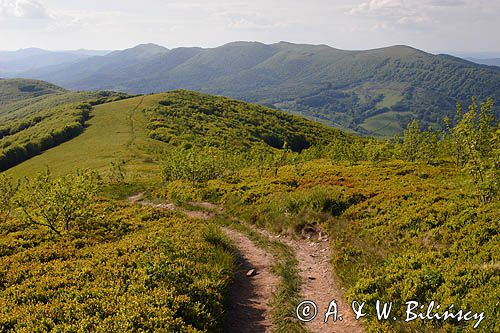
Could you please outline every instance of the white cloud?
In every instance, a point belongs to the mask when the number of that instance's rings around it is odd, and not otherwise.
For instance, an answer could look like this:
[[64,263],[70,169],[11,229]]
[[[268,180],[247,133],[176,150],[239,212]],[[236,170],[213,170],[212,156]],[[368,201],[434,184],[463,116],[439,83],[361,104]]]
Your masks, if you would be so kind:
[[220,18],[228,28],[233,29],[253,30],[275,28],[284,28],[290,25],[292,23],[289,21],[284,21],[279,19],[267,17],[255,12],[244,12],[228,11],[226,12],[217,13],[216,16]]
[[403,8],[403,2],[400,0],[369,0],[371,1],[364,2],[358,5],[353,7],[350,11],[351,15],[362,14],[366,14],[375,12],[399,10],[399,9]]
[[428,50],[490,50],[497,51],[500,44],[500,0],[271,0],[70,0],[0,0],[0,24],[1,48],[10,49],[34,46],[53,49],[86,48],[111,49],[129,47],[139,43],[154,42],[168,47],[185,46],[215,46],[236,40],[256,40],[269,43],[285,40],[302,43],[328,44],[338,48],[363,49],[396,44],[406,44]]
[[351,8],[348,14],[361,18],[375,20],[376,22],[375,27],[383,27],[386,29],[390,28],[395,29],[399,28],[424,29],[439,23],[440,15],[435,15],[439,8],[437,7],[449,7],[454,2],[449,0],[429,0],[425,1],[419,0],[370,0],[361,3]]
[[430,3],[430,4],[434,6],[449,7],[456,7],[466,5],[467,3],[466,1],[454,0],[431,0]]
[[35,0],[0,0],[0,18],[23,19],[47,19],[50,17],[48,12],[46,8],[39,2]]

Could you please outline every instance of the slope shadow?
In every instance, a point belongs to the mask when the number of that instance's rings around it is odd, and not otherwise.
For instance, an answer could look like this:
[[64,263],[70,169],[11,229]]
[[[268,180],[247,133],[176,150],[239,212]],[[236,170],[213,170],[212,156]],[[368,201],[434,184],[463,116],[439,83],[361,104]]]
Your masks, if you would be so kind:
[[226,307],[226,312],[223,332],[228,333],[254,333],[267,332],[269,328],[264,324],[266,320],[265,314],[265,310],[259,302],[259,296],[256,290],[257,289],[255,281],[256,276],[252,277],[245,276],[248,271],[256,268],[238,251],[236,251],[236,267],[234,279],[229,291],[229,295]]

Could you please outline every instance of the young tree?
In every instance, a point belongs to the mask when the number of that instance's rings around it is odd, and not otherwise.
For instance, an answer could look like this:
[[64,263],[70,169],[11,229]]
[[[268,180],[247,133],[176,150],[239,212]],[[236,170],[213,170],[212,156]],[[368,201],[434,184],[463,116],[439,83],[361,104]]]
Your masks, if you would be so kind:
[[255,167],[260,178],[262,178],[267,170],[269,169],[273,159],[273,154],[269,150],[264,147],[260,146],[256,146],[251,149],[248,158],[250,159],[249,163]]
[[94,172],[89,171],[77,172],[76,174],[54,179],[51,176],[50,171],[48,171],[39,174],[33,179],[27,179],[25,185],[20,194],[17,200],[17,204],[22,214],[22,216],[28,224],[42,226],[46,227],[56,234],[60,236],[72,228],[73,223],[84,220],[92,215],[91,205],[93,202],[97,192],[99,183],[99,176]]
[[[451,148],[450,146],[451,154],[452,158],[457,167],[463,167],[464,163],[464,144],[463,139],[455,126],[451,122],[449,118],[445,117],[444,121],[446,128],[447,138],[450,142]],[[457,110],[455,116],[454,123],[456,124],[462,119],[463,115],[463,108],[461,103],[457,103]]]
[[420,133],[420,137],[418,147],[418,154],[417,152],[418,159],[426,163],[430,163],[436,158],[437,154],[437,149],[439,140],[438,139],[438,132],[431,129],[433,128],[429,128],[428,130]]
[[171,149],[164,157],[163,173],[165,181],[185,180],[191,181],[194,186],[197,183],[205,182],[209,180],[216,179],[224,175],[228,169],[228,164],[230,161],[225,154],[218,149],[213,147],[193,147],[188,149]]
[[274,162],[273,164],[274,176],[278,176],[278,172],[280,167],[282,167],[287,164],[289,154],[291,154],[291,151],[287,142],[285,141],[283,144],[282,149],[278,152],[274,154]]
[[463,116],[453,130],[456,135],[461,141],[460,143],[463,149],[463,162],[464,167],[472,177],[481,201],[488,202],[492,200],[498,193],[499,188],[498,171],[498,149],[499,141],[497,133],[498,129],[498,124],[495,119],[492,111],[493,101],[490,99],[478,106],[477,100],[474,97],[468,111]]
[[406,130],[404,131],[403,136],[403,158],[408,161],[413,162],[417,161],[420,146],[421,138],[421,133],[419,128],[419,124],[418,120],[414,119],[408,126]]

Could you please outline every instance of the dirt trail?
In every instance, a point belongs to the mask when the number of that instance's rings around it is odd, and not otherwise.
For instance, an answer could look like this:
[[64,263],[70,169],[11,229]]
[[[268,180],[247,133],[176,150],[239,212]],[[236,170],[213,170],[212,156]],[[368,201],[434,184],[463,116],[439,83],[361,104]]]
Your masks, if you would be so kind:
[[[224,327],[224,331],[229,333],[238,332],[246,333],[271,332],[271,322],[270,307],[268,303],[272,298],[277,289],[280,280],[270,271],[273,264],[273,259],[271,255],[263,250],[255,246],[253,242],[241,233],[224,227],[224,232],[235,243],[238,252],[237,257],[237,268],[235,273],[234,282],[231,287],[229,301],[229,306]],[[246,275],[251,269],[255,269],[256,275],[250,277]]]
[[143,102],[145,97],[143,95],[139,102],[129,113],[127,117],[129,122],[130,132],[130,138],[128,142],[127,143],[127,147],[130,148],[133,144],[136,139],[136,135],[135,126],[134,122],[133,117],[135,113]]
[[[356,321],[348,303],[344,302],[343,292],[333,278],[333,272],[330,261],[332,256],[330,248],[326,239],[322,239],[319,241],[313,241],[306,239],[295,240],[289,237],[278,237],[282,242],[294,249],[296,257],[299,263],[298,266],[302,280],[302,285],[301,292],[303,299],[312,301],[318,306],[318,314],[316,318],[310,322],[306,323],[306,327],[312,332],[324,332],[335,333],[339,332],[360,333],[364,332],[360,323]],[[338,312],[344,320],[333,322],[331,315],[325,325],[324,320],[330,302],[335,299],[338,306]]]
[[[301,292],[303,300],[313,301],[317,305],[318,313],[315,319],[305,324],[309,332],[350,333],[363,333],[364,331],[360,323],[356,321],[349,305],[344,300],[342,289],[336,283],[330,261],[332,254],[327,239],[320,234],[318,240],[304,239],[295,239],[286,236],[276,235],[264,230],[252,227],[257,232],[266,237],[282,242],[294,250],[298,263],[299,273],[302,280]],[[279,284],[279,279],[270,271],[273,264],[273,256],[258,247],[247,237],[241,233],[229,228],[222,228],[226,235],[233,241],[237,248],[237,267],[234,284],[231,288],[229,307],[224,332],[268,332],[271,328],[270,308],[268,304]],[[223,211],[221,207],[208,203],[190,203],[195,206],[208,210],[196,211],[191,211],[178,207],[173,204],[155,204],[143,199],[143,193],[129,198],[130,202],[166,209],[181,211],[189,217],[208,219]],[[338,308],[338,313],[343,319],[333,322],[331,315],[325,325],[324,321],[326,312],[332,299],[336,301]],[[254,268],[258,274],[248,278],[247,273]]]
[[[317,305],[318,313],[315,319],[306,323],[306,327],[310,332],[317,333],[323,332],[336,333],[363,333],[364,330],[359,322],[354,319],[354,315],[348,303],[345,302],[343,292],[336,282],[334,276],[330,260],[332,255],[327,238],[320,236],[317,242],[310,239],[294,239],[286,236],[276,235],[264,230],[252,227],[257,232],[264,236],[281,242],[287,245],[294,250],[298,263],[299,274],[302,281],[301,291],[302,299],[312,301]],[[324,323],[325,315],[332,300],[335,300],[338,308],[338,314],[337,321],[333,323],[333,317],[330,316],[327,323]],[[255,254],[254,250],[264,252],[258,248],[255,249],[249,248]],[[240,240],[235,240],[235,244],[241,244]],[[263,254],[257,254],[256,261]],[[254,330],[253,332],[265,332],[262,330]],[[272,263],[272,259],[270,259],[269,265]],[[342,316],[342,320],[338,319]]]
[[[193,218],[205,219],[206,220],[212,218],[216,214],[214,212],[205,210],[197,210],[193,211],[185,209],[176,205],[172,203],[155,203],[151,201],[144,198],[144,192],[132,196],[127,199],[131,203],[162,209],[181,212],[187,216]],[[216,206],[209,203],[192,203],[193,206],[197,206],[201,208],[210,209],[215,209]]]
[[[227,228],[223,228],[224,233],[232,240],[236,247],[236,269],[233,283],[230,289],[228,306],[224,328],[224,332],[231,333],[258,333],[271,331],[271,308],[268,304],[279,286],[279,279],[270,271],[273,264],[273,256],[256,246],[248,237],[237,231]],[[195,206],[209,210],[192,211],[179,207],[172,203],[162,203],[156,204],[144,198],[144,193],[140,193],[128,198],[129,202],[162,209],[179,211],[193,218],[209,219],[221,211],[219,207],[209,203],[190,203]],[[255,270],[251,276],[246,276],[251,270]]]

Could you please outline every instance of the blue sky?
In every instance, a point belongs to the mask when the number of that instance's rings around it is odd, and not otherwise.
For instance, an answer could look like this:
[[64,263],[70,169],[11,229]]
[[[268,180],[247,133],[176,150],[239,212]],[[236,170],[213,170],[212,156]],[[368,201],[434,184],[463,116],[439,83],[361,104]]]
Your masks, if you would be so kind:
[[324,44],[343,49],[366,49],[398,44],[405,44],[433,52],[447,51],[484,52],[500,52],[500,0],[360,0],[356,1],[294,0],[256,0],[250,1],[216,0],[87,0],[83,1],[41,0],[0,0],[0,49],[7,50],[30,47],[37,47],[56,50],[85,48],[90,49],[121,49],[148,42],[160,44],[167,47],[190,46],[214,47],[234,40],[247,40],[271,43],[283,40],[303,43]]

